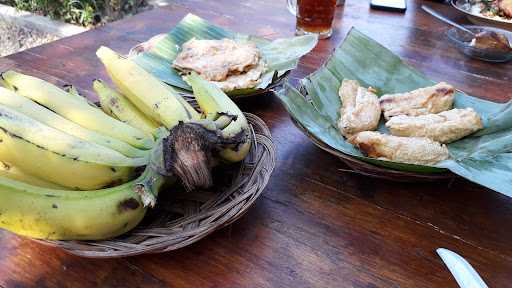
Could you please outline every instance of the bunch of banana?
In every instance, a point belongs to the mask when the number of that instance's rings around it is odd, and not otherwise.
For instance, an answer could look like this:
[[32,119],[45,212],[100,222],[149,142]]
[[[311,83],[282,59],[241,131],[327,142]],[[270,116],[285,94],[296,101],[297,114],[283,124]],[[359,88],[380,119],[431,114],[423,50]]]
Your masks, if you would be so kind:
[[11,164],[32,176],[48,182],[74,190],[85,190],[98,189],[127,182],[134,177],[134,168],[146,165],[155,142],[152,136],[107,115],[97,108],[93,107],[86,99],[80,96],[74,88],[70,87],[71,94],[40,79],[12,71],[2,72],[2,83],[11,90],[0,87],[0,159]]
[[[46,239],[102,239],[116,236],[133,228],[144,217],[146,204],[154,204],[154,199],[164,179],[149,168],[136,180],[129,182],[134,176],[134,168],[147,165],[155,143],[152,136],[107,115],[80,96],[74,87],[69,87],[71,94],[39,79],[12,71],[2,73],[3,84],[11,90],[0,87],[0,227],[22,235]],[[103,189],[110,186],[116,187]]]
[[[251,147],[250,127],[243,113],[229,97],[216,86],[204,80],[193,72],[188,78],[201,112],[196,110],[176,91],[141,68],[132,61],[102,46],[97,52],[119,93],[100,80],[93,81],[93,88],[99,97],[102,110],[82,97],[72,85],[66,91],[40,79],[12,71],[2,72],[1,81],[8,89],[0,88],[0,227],[19,234],[37,238],[67,240],[94,240],[115,237],[135,227],[144,216],[147,206],[154,206],[159,189],[166,181],[171,183],[176,175],[188,189],[212,185],[210,169],[221,161],[236,162],[244,159]],[[135,181],[134,167],[146,166],[145,171]]]
[[70,94],[52,84],[32,76],[26,75],[12,71],[8,71],[1,74],[1,78],[7,87],[15,92],[19,95],[30,99],[44,106],[65,118],[90,130],[121,140],[138,148],[145,149],[151,149],[154,144],[153,138],[139,130],[129,125],[115,119],[107,115],[100,110],[90,106],[86,102],[70,96]]
[[[169,136],[162,142],[164,146],[163,155],[167,173],[179,176],[186,188],[207,187],[211,185],[211,177],[210,170],[218,158],[231,162],[236,162],[244,159],[251,147],[249,125],[244,115],[234,102],[223,92],[214,85],[204,80],[196,74],[189,75],[189,82],[192,86],[194,94],[202,113],[198,112],[171,87],[162,82],[140,67],[131,60],[120,55],[106,47],[101,47],[96,53],[105,66],[112,80],[122,94],[117,93],[117,100],[122,95],[126,96],[127,100],[148,117],[169,129]],[[99,89],[95,90],[100,93]]]
[[40,105],[7,89],[0,87],[0,104],[10,108],[26,115],[30,115],[30,117],[46,125],[84,140],[113,149],[128,157],[147,157],[149,151],[136,148],[123,141],[85,128],[63,117]]

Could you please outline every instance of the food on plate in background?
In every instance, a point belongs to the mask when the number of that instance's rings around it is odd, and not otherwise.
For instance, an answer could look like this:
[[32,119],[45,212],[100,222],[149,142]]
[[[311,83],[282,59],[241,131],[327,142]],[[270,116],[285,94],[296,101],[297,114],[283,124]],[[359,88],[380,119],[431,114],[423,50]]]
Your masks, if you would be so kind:
[[458,140],[483,128],[483,125],[479,115],[472,108],[454,109],[436,114],[431,114],[416,116],[399,115],[392,118],[385,124],[392,135],[398,136],[415,137],[425,137],[441,143],[449,143]]
[[492,31],[484,31],[477,34],[471,41],[470,46],[480,49],[485,49],[496,50],[502,52],[512,52],[512,47],[510,46],[509,39],[504,34]]
[[386,120],[387,120],[394,116],[401,115],[417,116],[420,115],[443,112],[451,109],[453,104],[455,89],[447,83],[442,82],[433,86],[414,90],[409,92],[383,95],[380,99],[380,104]]
[[497,0],[499,11],[500,12],[507,17],[512,18],[512,0]]
[[480,14],[487,17],[508,20],[512,19],[512,0],[470,0],[472,13]]
[[339,94],[342,104],[340,111],[340,118],[338,125],[341,134],[348,137],[358,132],[365,131],[376,130],[380,121],[381,110],[378,98],[373,89],[361,87],[358,81],[344,79],[339,90]]
[[449,158],[449,153],[446,145],[441,144],[425,137],[403,137],[388,135],[373,131],[366,131],[356,134],[347,141],[359,148],[363,153],[369,157],[398,162],[423,165],[433,165],[441,161]]

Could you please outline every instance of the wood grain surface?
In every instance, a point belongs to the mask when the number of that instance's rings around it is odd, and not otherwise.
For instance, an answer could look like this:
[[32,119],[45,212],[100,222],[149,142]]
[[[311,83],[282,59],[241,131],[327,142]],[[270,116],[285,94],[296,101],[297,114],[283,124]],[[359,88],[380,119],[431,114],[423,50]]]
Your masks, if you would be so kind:
[[[269,95],[240,101],[242,109],[262,117],[270,127],[278,147],[278,164],[269,184],[262,196],[243,218],[232,225],[193,245],[174,252],[110,260],[91,260],[69,255],[57,249],[47,247],[4,231],[0,231],[0,288],[18,287],[458,287],[451,275],[435,252],[435,248],[444,247],[458,252],[473,265],[490,287],[512,287],[512,228],[512,199],[459,178],[452,183],[393,183],[342,171],[348,168],[336,158],[314,146],[292,123],[276,97]],[[12,68],[61,84],[72,83],[88,98],[95,100],[91,87],[91,79],[108,77],[94,54],[101,44],[126,54],[132,46],[156,34],[168,31],[187,13],[193,13],[235,31],[259,35],[272,39],[293,35],[295,20],[287,11],[284,0],[176,0],[172,5],[155,9],[97,29],[0,59],[0,70]],[[410,64],[433,79],[447,81],[469,94],[500,102],[512,99],[510,64],[490,64],[466,58],[450,44],[444,34],[448,27],[418,9],[421,4],[429,4],[460,23],[466,23],[465,18],[447,5],[426,1],[410,1],[406,14],[370,10],[367,1],[346,0],[346,4],[338,8],[333,36],[320,42],[313,52],[303,58],[291,77],[293,83],[317,69],[354,26],[386,46]]]

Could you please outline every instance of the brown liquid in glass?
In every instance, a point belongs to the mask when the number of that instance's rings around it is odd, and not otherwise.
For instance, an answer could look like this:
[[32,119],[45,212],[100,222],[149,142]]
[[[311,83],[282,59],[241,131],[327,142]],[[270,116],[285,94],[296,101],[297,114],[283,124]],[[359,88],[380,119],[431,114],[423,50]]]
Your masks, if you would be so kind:
[[297,27],[302,30],[306,32],[315,33],[323,33],[328,32],[331,28],[335,12],[336,4],[336,0],[298,0],[297,3],[298,8],[297,19]]

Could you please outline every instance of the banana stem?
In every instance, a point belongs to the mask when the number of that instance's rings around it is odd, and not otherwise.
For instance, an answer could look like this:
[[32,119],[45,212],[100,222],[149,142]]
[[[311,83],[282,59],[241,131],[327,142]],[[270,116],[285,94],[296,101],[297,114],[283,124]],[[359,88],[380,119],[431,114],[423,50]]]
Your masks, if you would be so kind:
[[236,115],[231,115],[224,113],[219,113],[219,118],[217,118],[214,122],[216,126],[217,129],[221,130],[225,128],[233,122],[236,121],[237,117]]
[[189,191],[199,188],[208,188],[212,186],[211,168],[213,167],[219,152],[229,145],[235,145],[240,143],[244,140],[240,137],[224,138],[219,130],[211,130],[198,123],[181,123],[171,129],[169,136],[163,139],[163,153],[164,167],[168,174],[178,176],[181,180],[185,188]]
[[156,171],[148,165],[140,178],[140,180],[135,183],[133,188],[135,192],[139,194],[143,203],[145,207],[154,207],[156,203],[156,198],[158,195],[160,189],[166,181],[166,177],[162,175]]

